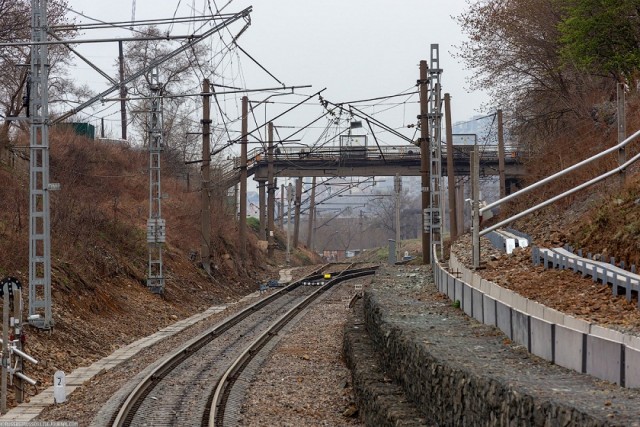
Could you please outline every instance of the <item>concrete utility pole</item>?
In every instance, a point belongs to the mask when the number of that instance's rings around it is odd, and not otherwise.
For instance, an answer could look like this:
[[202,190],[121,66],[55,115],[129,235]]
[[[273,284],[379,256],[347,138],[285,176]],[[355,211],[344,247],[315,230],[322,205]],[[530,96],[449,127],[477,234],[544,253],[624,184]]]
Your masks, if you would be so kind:
[[430,155],[429,150],[430,146],[429,135],[428,104],[428,83],[427,74],[428,70],[427,61],[423,60],[420,63],[420,78],[418,82],[420,95],[420,114],[418,118],[420,121],[420,137],[419,141],[421,156],[421,171],[422,213],[422,242],[423,264],[431,264],[430,219],[428,214],[430,207]]
[[480,233],[479,198],[479,154],[477,144],[471,154],[470,164],[472,193],[472,243],[472,250],[473,268],[477,270],[480,266]]
[[267,206],[268,226],[267,234],[268,240],[268,256],[272,258],[274,250],[274,243],[275,223],[274,219],[275,209],[275,196],[276,186],[274,180],[273,137],[273,123],[269,121],[268,128],[268,185],[268,208]]
[[[618,142],[620,143],[624,141],[626,137],[626,123],[625,98],[624,83],[617,83],[617,105],[618,127]],[[625,163],[626,159],[625,147],[621,147],[618,151],[618,162],[620,166]],[[620,173],[620,185],[621,189],[625,185],[626,175],[625,170]]]
[[294,248],[298,248],[299,233],[300,227],[300,213],[301,207],[302,185],[302,178],[298,178],[296,181],[295,200],[295,212],[294,233],[293,242]]
[[458,236],[462,235],[465,231],[464,214],[464,208],[465,204],[464,199],[464,188],[465,190],[464,180],[456,183],[456,207],[457,231]]
[[402,179],[400,175],[396,174],[394,181],[394,186],[396,198],[395,203],[395,227],[396,249],[396,260],[398,261],[402,259],[401,252],[401,235],[400,206],[402,187]]
[[502,111],[500,108],[497,112],[498,130],[498,146],[499,178],[500,198],[504,198],[506,195],[505,164],[505,147],[504,143],[503,120],[503,116]]
[[307,239],[307,247],[313,251],[312,243],[313,245],[313,233],[314,229],[313,228],[315,216],[315,197],[316,177],[312,177],[312,181],[309,212],[308,234]]
[[203,116],[202,123],[203,127],[202,140],[202,157],[201,174],[202,178],[201,197],[201,229],[202,233],[201,240],[201,262],[204,269],[209,275],[211,273],[210,264],[211,215],[210,172],[210,126],[212,122],[210,118],[210,83],[208,79],[203,80]]
[[285,186],[283,183],[281,186],[280,203],[279,214],[279,218],[280,228],[284,230],[284,210]]
[[293,187],[290,182],[287,187],[287,207],[288,205],[287,214],[287,231],[286,260],[286,265],[289,266],[290,264],[291,239],[291,206],[293,199]]
[[453,242],[457,237],[458,233],[457,222],[456,199],[456,192],[454,162],[453,143],[452,124],[450,94],[445,93],[444,97],[445,109],[446,132],[447,148],[447,167],[448,187],[449,219],[450,241]]
[[247,238],[246,233],[247,196],[247,149],[248,117],[248,97],[244,96],[242,99],[242,125],[241,148],[240,171],[240,200],[239,227],[240,253],[242,257],[246,254],[246,242]]
[[235,184],[233,188],[233,196],[232,211],[232,215],[235,221],[238,217],[239,216],[238,211],[238,204],[239,184]]
[[120,94],[121,102],[120,100],[121,118],[121,138],[126,141],[127,138],[127,123],[126,100],[127,93],[126,86],[124,83],[124,64],[123,45],[122,41],[119,41],[119,79],[120,81],[119,86]]
[[267,240],[266,233],[267,226],[266,221],[267,217],[266,206],[266,181],[262,180],[258,180],[259,205],[259,230],[258,232],[260,240]]

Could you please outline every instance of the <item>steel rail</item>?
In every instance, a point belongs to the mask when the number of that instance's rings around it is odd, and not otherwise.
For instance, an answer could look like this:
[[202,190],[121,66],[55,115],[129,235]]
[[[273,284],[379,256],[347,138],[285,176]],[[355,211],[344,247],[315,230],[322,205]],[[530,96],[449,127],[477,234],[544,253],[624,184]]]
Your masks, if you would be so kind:
[[251,360],[258,354],[260,349],[270,341],[280,330],[318,297],[338,283],[355,278],[373,274],[379,266],[375,266],[352,270],[344,270],[334,278],[330,280],[283,315],[254,341],[249,347],[247,347],[225,372],[219,381],[216,387],[212,398],[208,420],[208,424],[204,418],[202,424],[211,427],[220,427],[223,425],[224,409],[230,391],[237,378]]
[[161,379],[187,359],[199,349],[212,341],[224,332],[258,310],[289,292],[301,286],[304,281],[311,281],[323,278],[320,272],[331,264],[325,264],[304,278],[289,285],[275,292],[267,297],[248,306],[239,312],[217,324],[211,329],[189,341],[179,350],[173,353],[142,380],[127,397],[121,406],[117,414],[112,418],[111,425],[119,427],[129,425],[129,418],[133,416],[137,407],[144,398],[150,392]]

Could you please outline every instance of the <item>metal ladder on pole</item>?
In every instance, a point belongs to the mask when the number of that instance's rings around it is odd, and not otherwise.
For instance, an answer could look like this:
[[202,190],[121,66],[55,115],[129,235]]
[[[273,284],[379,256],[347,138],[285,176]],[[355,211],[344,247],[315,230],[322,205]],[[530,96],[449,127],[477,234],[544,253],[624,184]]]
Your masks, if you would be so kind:
[[442,221],[444,214],[442,183],[442,155],[441,151],[442,127],[442,115],[441,78],[442,70],[439,65],[439,44],[430,44],[430,64],[428,72],[429,90],[428,115],[429,120],[430,154],[430,206],[429,210],[430,216],[430,239],[432,246],[435,245],[440,252],[440,257],[442,260],[443,252]]
[[[48,103],[48,48],[46,44],[34,44],[31,48],[29,113],[30,117],[30,188],[29,207],[30,211],[29,234],[29,324],[40,329],[51,329],[54,324],[52,317],[51,284],[51,259],[49,181],[49,152],[48,129],[49,124]],[[47,40],[47,21],[46,0],[32,0],[32,42],[43,42]]]
[[151,108],[148,132],[149,136],[149,152],[150,156],[149,171],[150,180],[149,193],[150,210],[147,225],[147,240],[149,252],[147,287],[154,293],[163,294],[165,283],[163,272],[162,252],[166,237],[165,221],[161,215],[161,201],[162,203],[160,157],[163,149],[161,91],[161,86],[158,75],[158,69],[154,68],[151,72],[151,78],[150,89],[152,94],[151,99]]

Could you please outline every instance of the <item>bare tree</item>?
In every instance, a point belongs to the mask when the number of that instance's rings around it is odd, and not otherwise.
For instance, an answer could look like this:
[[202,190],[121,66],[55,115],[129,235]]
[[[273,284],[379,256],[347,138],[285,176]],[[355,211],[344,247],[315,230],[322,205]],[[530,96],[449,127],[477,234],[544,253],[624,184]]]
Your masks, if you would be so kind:
[[521,135],[533,131],[537,134],[547,135],[566,125],[567,120],[590,117],[593,105],[597,102],[609,83],[600,77],[581,72],[570,63],[564,62],[559,52],[560,36],[558,28],[563,18],[563,2],[552,0],[489,0],[471,4],[467,12],[458,17],[458,22],[469,37],[469,41],[461,44],[456,54],[468,67],[478,71],[472,82],[472,87],[488,90],[493,96],[496,103],[514,112],[514,119],[521,128]]
[[[199,97],[177,97],[181,94],[200,93],[202,78],[214,76],[213,70],[203,58],[207,57],[206,46],[199,44],[168,61],[164,62],[158,69],[160,82],[162,86],[163,104],[163,131],[165,150],[174,150],[184,157],[191,156],[200,156],[198,149],[201,140],[194,138],[185,138],[186,133],[194,128],[199,127],[199,120],[195,119],[192,115],[202,101]],[[131,74],[146,66],[154,60],[167,54],[176,48],[176,43],[168,40],[140,40],[129,43],[125,49],[125,74]],[[128,90],[129,95],[146,97],[150,96],[150,78],[148,74],[130,83]],[[135,114],[134,118],[135,130],[140,141],[146,144],[147,114]],[[139,34],[140,39],[148,36],[157,37],[163,35],[158,27],[152,26],[141,30]],[[133,109],[141,111],[149,110],[149,101],[140,101],[135,103]]]
[[[372,218],[368,228],[378,228],[386,231],[389,238],[395,238],[396,225],[395,216],[396,216],[395,197],[379,195],[379,198],[372,199],[368,204],[371,208],[371,214]],[[421,201],[417,196],[413,196],[406,190],[400,194],[400,207],[401,205],[400,218],[401,238],[415,238],[415,230],[417,229],[415,212],[420,209]]]
[[[28,101],[26,97],[30,58],[30,50],[28,46],[0,47],[0,68],[3,74],[0,82],[0,156],[11,144],[16,131],[25,129],[26,123],[7,120],[7,117],[19,116],[26,108]],[[71,56],[67,48],[60,45],[52,45],[49,50],[49,96],[51,105],[72,102],[84,89],[78,89],[66,75],[66,70],[71,61]],[[0,0],[0,42],[25,42],[31,39],[31,11],[30,0]],[[66,0],[50,0],[48,6],[48,22],[50,26],[72,23],[66,14]],[[76,32],[71,29],[56,32],[57,36],[64,38],[72,38]]]

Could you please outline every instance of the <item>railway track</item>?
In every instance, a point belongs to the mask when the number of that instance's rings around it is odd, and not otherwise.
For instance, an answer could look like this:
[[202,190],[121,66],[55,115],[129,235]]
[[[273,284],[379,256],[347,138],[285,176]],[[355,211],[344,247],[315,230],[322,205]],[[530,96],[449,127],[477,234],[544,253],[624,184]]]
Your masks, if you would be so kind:
[[[233,385],[239,374],[258,351],[246,349],[257,344],[262,348],[272,336],[313,301],[340,281],[375,272],[371,267],[359,268],[349,265],[337,271],[330,271],[336,265],[326,265],[302,279],[282,288],[223,321],[189,342],[177,351],[157,363],[119,404],[119,410],[111,417],[111,426],[145,425],[209,425],[209,419],[224,413],[224,408]],[[330,272],[333,277],[321,286],[304,286],[304,284],[323,282],[325,272]],[[224,384],[219,392],[217,384]],[[243,362],[237,362],[238,358],[243,358]]]

